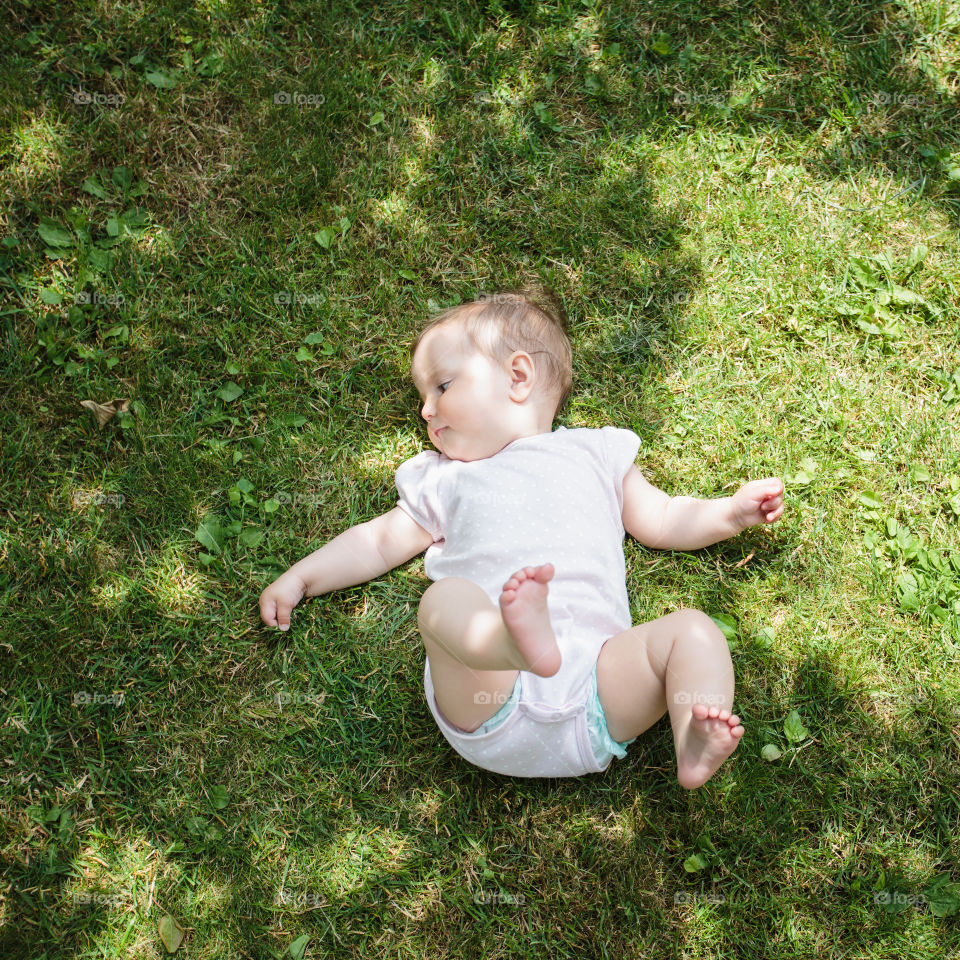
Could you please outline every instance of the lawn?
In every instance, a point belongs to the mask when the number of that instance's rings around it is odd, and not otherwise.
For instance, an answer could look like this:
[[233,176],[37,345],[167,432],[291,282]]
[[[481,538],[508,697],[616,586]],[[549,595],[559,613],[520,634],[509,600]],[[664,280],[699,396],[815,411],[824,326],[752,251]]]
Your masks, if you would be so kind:
[[[939,959],[960,956],[960,47],[960,4],[821,0],[771,2],[342,3],[10,3],[0,44],[0,430],[0,569],[5,623],[0,645],[0,957],[33,959],[167,957],[160,928],[184,958],[462,957]],[[472,768],[447,746],[426,707],[416,610],[427,581],[421,557],[372,582],[304,602],[285,635],[261,626],[256,598],[277,573],[349,527],[395,506],[394,470],[428,444],[406,351],[421,322],[437,309],[531,279],[556,289],[571,316],[575,386],[557,427],[627,426],[644,439],[637,465],[667,493],[716,498],[759,476],[784,478],[787,508],[782,521],[696,552],[657,552],[624,540],[634,622],[697,606],[725,625],[746,733],[736,755],[699,791],[679,788],[666,718],[602,774],[575,779],[514,779]]]

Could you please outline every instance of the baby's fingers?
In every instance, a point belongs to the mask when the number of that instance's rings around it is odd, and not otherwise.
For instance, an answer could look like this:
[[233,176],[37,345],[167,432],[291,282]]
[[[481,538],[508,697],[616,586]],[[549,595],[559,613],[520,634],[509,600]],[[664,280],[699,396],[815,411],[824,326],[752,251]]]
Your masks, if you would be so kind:
[[285,631],[289,629],[290,625],[290,614],[294,606],[282,600],[277,604],[276,613],[276,620],[280,630]]
[[271,626],[277,626],[277,603],[275,599],[264,594],[260,597],[260,610],[261,618],[266,625]]

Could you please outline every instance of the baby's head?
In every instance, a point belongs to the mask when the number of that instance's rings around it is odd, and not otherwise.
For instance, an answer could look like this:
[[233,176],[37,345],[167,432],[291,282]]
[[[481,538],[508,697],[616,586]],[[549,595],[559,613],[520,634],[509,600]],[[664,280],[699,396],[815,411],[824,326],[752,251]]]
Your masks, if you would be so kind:
[[451,459],[471,461],[490,457],[517,438],[551,432],[553,421],[567,400],[572,386],[572,352],[567,333],[567,316],[555,295],[544,288],[526,288],[484,295],[474,301],[446,309],[427,323],[410,347],[411,375],[423,401],[422,416],[427,420],[429,437],[437,449]]

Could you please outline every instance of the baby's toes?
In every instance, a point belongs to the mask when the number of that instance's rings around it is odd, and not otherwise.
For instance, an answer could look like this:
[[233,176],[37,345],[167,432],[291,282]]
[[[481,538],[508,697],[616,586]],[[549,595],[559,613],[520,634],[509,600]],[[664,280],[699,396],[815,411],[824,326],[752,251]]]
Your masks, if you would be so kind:
[[552,563],[546,563],[535,569],[534,570],[533,578],[542,583],[546,583],[554,577],[555,569]]
[[708,709],[703,703],[697,703],[693,705],[692,710],[694,718],[700,720],[706,719],[708,715]]

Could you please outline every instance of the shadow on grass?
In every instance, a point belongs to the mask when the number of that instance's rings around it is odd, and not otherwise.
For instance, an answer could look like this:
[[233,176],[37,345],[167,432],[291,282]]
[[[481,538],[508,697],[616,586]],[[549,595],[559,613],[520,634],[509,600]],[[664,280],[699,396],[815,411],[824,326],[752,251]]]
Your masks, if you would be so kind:
[[[746,643],[738,653],[739,707],[749,733],[735,756],[703,790],[690,794],[675,784],[672,738],[665,722],[639,738],[605,775],[572,780],[508,778],[471,768],[446,746],[422,703],[420,655],[387,657],[348,627],[331,638],[350,655],[343,667],[326,651],[300,642],[289,662],[303,661],[292,676],[263,643],[252,643],[238,679],[228,684],[216,662],[191,655],[185,635],[178,655],[162,657],[167,684],[144,654],[169,642],[169,630],[157,624],[125,666],[142,680],[123,705],[73,704],[79,684],[96,694],[119,684],[109,656],[74,685],[50,691],[50,667],[34,666],[35,683],[3,701],[26,703],[26,713],[7,710],[1,727],[8,757],[37,772],[27,798],[44,811],[57,802],[72,810],[77,829],[56,840],[57,825],[36,829],[23,848],[4,850],[5,871],[22,924],[5,926],[0,939],[10,956],[87,936],[107,918],[97,899],[118,895],[115,887],[89,889],[74,864],[96,843],[113,876],[128,874],[133,840],[155,851],[165,867],[156,902],[202,932],[225,923],[239,950],[270,940],[277,909],[329,950],[344,949],[353,922],[416,919],[400,936],[455,937],[462,948],[489,945],[499,923],[521,913],[527,922],[548,924],[577,898],[577,921],[585,930],[630,920],[623,942],[692,936],[694,906],[737,926],[737,943],[757,948],[789,916],[849,947],[867,948],[875,936],[900,934],[909,915],[878,908],[875,895],[887,891],[921,902],[925,868],[946,872],[953,856],[957,758],[949,735],[952,707],[920,688],[912,723],[892,725],[872,712],[870,693],[853,685],[832,657],[811,653],[794,672],[789,690],[770,690],[783,665],[774,651]],[[791,709],[798,709],[810,735],[792,749],[778,728]],[[723,587],[702,596],[703,608],[735,608]],[[758,749],[768,738],[786,750],[777,763],[761,761]],[[216,786],[226,786],[231,801],[222,809],[210,802]],[[699,851],[706,864],[690,875],[682,863]],[[308,699],[323,677],[323,710]],[[374,671],[389,685],[367,682],[358,679]],[[322,610],[340,608],[342,600],[326,598]],[[275,702],[273,691],[287,691],[286,705]]]
[[[53,555],[45,601],[60,613],[21,619],[26,639],[3,653],[9,685],[1,731],[10,758],[29,781],[9,815],[16,834],[2,853],[13,913],[0,929],[0,950],[13,958],[105,936],[112,917],[96,903],[73,911],[64,890],[85,850],[80,828],[143,841],[176,865],[158,903],[185,921],[197,912],[186,883],[226,891],[197,925],[209,931],[224,917],[236,951],[286,944],[271,904],[305,908],[299,923],[320,944],[344,952],[353,921],[388,922],[399,934],[488,949],[503,915],[515,921],[520,896],[524,919],[547,930],[560,919],[607,931],[628,950],[637,938],[676,942],[695,929],[674,898],[692,888],[682,864],[708,829],[717,854],[707,868],[746,944],[762,951],[789,904],[836,943],[866,945],[889,920],[870,909],[851,909],[855,854],[827,857],[836,829],[847,844],[886,843],[901,825],[896,804],[917,810],[909,834],[931,862],[951,847],[956,781],[942,743],[951,721],[947,705],[924,699],[908,736],[879,723],[833,662],[814,656],[797,671],[791,697],[763,702],[763,715],[781,718],[798,704],[818,744],[771,765],[744,750],[728,770],[695,796],[676,787],[672,740],[664,724],[642,737],[603,778],[529,783],[475,770],[451,754],[423,703],[421,651],[379,648],[347,605],[362,601],[362,587],[317,603],[311,618],[330,617],[311,644],[259,635],[252,605],[257,583],[247,566],[244,604],[209,603],[198,616],[181,616],[140,589],[111,609],[94,605],[83,557],[47,545],[17,555],[24,566]],[[905,14],[872,4],[732,5],[704,16],[694,3],[552,10],[533,4],[512,5],[522,36],[510,51],[485,43],[486,65],[470,76],[461,67],[484,20],[472,6],[446,15],[438,5],[413,18],[406,4],[265,11],[236,3],[234,16],[262,16],[262,49],[304,55],[296,18],[310,22],[324,43],[286,76],[331,92],[310,123],[297,128],[267,106],[269,81],[255,78],[244,172],[282,188],[256,197],[197,280],[208,299],[222,288],[222,262],[238,272],[229,307],[241,312],[262,295],[245,284],[282,282],[291,265],[241,268],[240,244],[258,235],[248,221],[264,212],[273,240],[282,241],[291,213],[310,224],[346,170],[355,178],[391,160],[391,139],[368,134],[374,103],[402,113],[408,90],[371,85],[363,57],[440,58],[454,77],[415,101],[436,116],[437,145],[405,148],[430,176],[397,190],[408,209],[426,214],[423,233],[402,217],[373,238],[357,289],[401,260],[437,265],[428,282],[399,295],[394,282],[365,295],[402,334],[374,322],[329,324],[339,349],[316,388],[335,424],[351,417],[359,369],[384,376],[362,351],[407,338],[410,310],[422,312],[429,293],[446,298],[483,274],[485,288],[513,281],[518,256],[545,272],[570,303],[602,304],[608,323],[574,311],[577,363],[599,381],[648,372],[682,329],[682,305],[700,285],[695,263],[683,250],[686,209],[653,202],[648,163],[642,151],[610,173],[590,147],[538,120],[531,104],[541,102],[570,130],[631,130],[650,139],[683,129],[754,138],[777,134],[811,141],[830,107],[845,111],[841,135],[813,155],[826,180],[862,170],[940,190],[946,175],[919,148],[953,148],[946,132],[953,108],[911,63],[921,31]],[[22,192],[11,197],[12,226],[24,238],[20,254],[6,254],[4,271],[22,269],[43,254],[32,233],[41,216],[65,217],[91,167],[125,163],[142,175],[163,165],[138,128],[106,113],[95,122],[68,104],[57,119],[69,143],[95,142],[59,166],[24,175]],[[39,63],[40,109],[53,109],[83,76],[86,12],[49,5],[15,14],[23,42],[6,41],[27,64]],[[88,475],[124,457],[130,489],[153,489],[176,453],[140,460],[135,441],[94,448],[90,437],[67,431],[37,445],[17,468],[40,473],[79,457]],[[169,4],[155,14],[235,56],[201,88],[242,109],[249,69],[239,37],[187,5]],[[182,538],[198,498],[189,494],[162,510],[127,515],[95,534],[120,551],[140,534],[148,554]],[[479,118],[475,140],[457,128],[457,112],[499,78],[521,85],[509,57],[540,70],[511,121]],[[194,335],[193,316],[170,320],[169,363],[196,364],[196,380],[218,378],[225,351],[209,342],[187,351],[176,340]],[[156,66],[175,61],[176,43],[145,20],[119,35],[126,55],[146,48]],[[251,354],[276,335],[270,315],[253,327],[209,311],[207,319]],[[743,708],[748,715],[781,665],[776,656],[750,648]],[[410,390],[381,393],[381,409],[419,438],[422,425]],[[792,858],[807,852],[829,883],[791,895]],[[189,238],[186,262],[210,237],[191,234],[188,209],[169,188],[154,197],[159,221],[169,200]],[[162,411],[177,382],[163,371],[142,382],[142,396]],[[327,709],[280,710],[271,692],[314,697],[319,676]],[[127,708],[72,703],[79,688],[103,695],[127,688]],[[404,579],[383,591],[382,610],[416,602]],[[284,888],[284,864],[314,857],[320,868]],[[730,887],[741,863],[769,880],[765,889]],[[159,272],[178,266],[177,281],[192,288],[193,276],[173,254],[148,260]],[[269,396],[270,369],[258,373],[265,401],[294,410],[299,397]],[[46,829],[54,805],[74,808],[73,827]],[[61,520],[31,488],[26,504],[55,527]],[[57,28],[48,51],[26,36],[29,26]],[[302,550],[303,520],[297,520],[277,549]],[[414,616],[382,613],[396,636],[409,633]],[[956,220],[956,199],[945,189],[927,196]],[[861,873],[871,885],[889,865],[879,854]],[[292,147],[317,159],[289,177]],[[229,805],[212,806],[210,788],[227,785]],[[132,256],[126,283],[137,289],[141,261]],[[236,592],[237,571],[224,571],[220,590]],[[753,99],[730,107],[730,93],[743,86]],[[184,422],[197,411],[184,387]],[[861,99],[856,107],[836,99],[842,89]],[[10,375],[29,369],[15,350]],[[617,812],[617,828],[603,829],[610,808]],[[770,552],[756,563],[780,569]],[[621,47],[606,59],[591,48]],[[652,405],[640,387],[639,414]],[[21,397],[20,427],[31,414]]]

